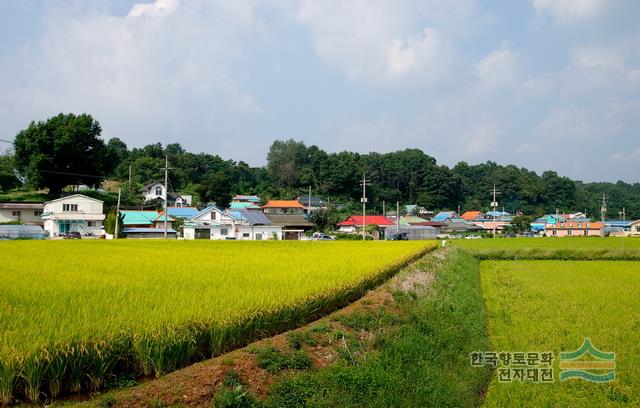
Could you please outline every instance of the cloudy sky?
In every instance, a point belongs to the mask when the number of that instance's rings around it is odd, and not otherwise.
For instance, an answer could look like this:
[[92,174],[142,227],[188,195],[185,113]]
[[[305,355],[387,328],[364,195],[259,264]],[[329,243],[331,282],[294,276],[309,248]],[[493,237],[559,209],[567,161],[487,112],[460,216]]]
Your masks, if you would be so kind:
[[640,1],[634,0],[388,0],[161,0],[142,2],[119,0],[0,0],[0,138],[11,139],[32,120],[44,119],[60,112],[90,113],[102,123],[104,138],[119,137],[133,147],[155,142],[179,142],[190,151],[203,151],[259,165],[264,163],[268,147],[274,139],[295,138],[331,151],[392,151],[408,147],[419,147],[443,163],[496,161],[524,166],[539,171],[550,169],[577,179],[640,182]]

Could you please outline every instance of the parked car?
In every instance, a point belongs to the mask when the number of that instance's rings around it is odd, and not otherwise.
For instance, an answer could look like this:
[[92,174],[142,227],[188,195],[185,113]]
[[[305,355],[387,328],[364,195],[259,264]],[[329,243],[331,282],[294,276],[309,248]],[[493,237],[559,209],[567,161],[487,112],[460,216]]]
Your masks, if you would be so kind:
[[67,239],[81,239],[82,237],[81,233],[76,231],[70,231],[65,234],[64,233],[64,238]]
[[322,233],[317,232],[312,235],[312,240],[335,240],[335,238],[323,233]]
[[404,232],[399,232],[401,233],[396,233],[392,235],[387,239],[389,240],[409,240],[409,238],[408,233]]

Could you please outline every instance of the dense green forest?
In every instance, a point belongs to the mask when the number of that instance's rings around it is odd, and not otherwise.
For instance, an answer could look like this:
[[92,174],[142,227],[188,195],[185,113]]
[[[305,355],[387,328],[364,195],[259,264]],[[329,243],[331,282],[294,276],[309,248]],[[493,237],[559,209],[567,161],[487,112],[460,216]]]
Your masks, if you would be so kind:
[[[187,152],[180,144],[153,144],[138,148],[130,148],[121,140],[114,138],[105,143],[99,137],[99,124],[86,116],[60,115],[45,122],[33,123],[16,137],[13,152],[7,152],[0,156],[0,190],[47,188],[54,193],[63,184],[104,185],[105,180],[118,181],[123,188],[125,205],[140,205],[138,189],[148,183],[162,180],[166,154],[168,158],[170,190],[192,194],[201,202],[226,203],[233,194],[257,194],[264,198],[290,198],[307,193],[310,185],[314,194],[357,211],[362,193],[360,184],[364,172],[370,184],[367,188],[368,206],[373,211],[381,211],[384,202],[392,208],[398,200],[403,204],[415,203],[431,210],[453,209],[472,209],[489,210],[493,185],[501,192],[497,200],[506,211],[535,215],[560,211],[586,211],[589,216],[598,217],[603,193],[608,197],[608,218],[619,219],[619,212],[625,207],[628,220],[640,218],[640,183],[584,183],[547,171],[541,174],[513,165],[502,165],[492,162],[473,165],[461,162],[451,168],[437,163],[436,159],[419,149],[407,149],[395,152],[362,154],[351,152],[329,153],[316,146],[293,140],[273,142],[267,156],[267,166],[254,168],[242,161],[226,160],[215,154]],[[93,155],[91,160],[81,160],[78,145],[86,142]],[[65,149],[64,143],[75,145],[74,153]],[[55,126],[54,120],[65,123],[63,130]],[[78,122],[77,131],[71,131],[74,122]],[[78,134],[90,134],[84,140]]]

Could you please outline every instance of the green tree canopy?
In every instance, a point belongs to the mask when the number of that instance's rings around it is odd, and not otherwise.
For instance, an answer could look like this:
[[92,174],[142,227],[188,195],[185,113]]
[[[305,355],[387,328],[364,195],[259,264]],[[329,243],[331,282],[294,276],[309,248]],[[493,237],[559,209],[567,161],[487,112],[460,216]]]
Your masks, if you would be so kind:
[[14,146],[17,168],[21,174],[25,176],[29,185],[36,188],[48,188],[51,194],[59,194],[64,187],[71,184],[84,184],[96,187],[111,169],[111,164],[107,158],[107,150],[104,142],[101,138],[101,128],[98,122],[87,114],[78,115],[62,113],[45,121],[33,122],[25,129],[18,133],[14,142]]

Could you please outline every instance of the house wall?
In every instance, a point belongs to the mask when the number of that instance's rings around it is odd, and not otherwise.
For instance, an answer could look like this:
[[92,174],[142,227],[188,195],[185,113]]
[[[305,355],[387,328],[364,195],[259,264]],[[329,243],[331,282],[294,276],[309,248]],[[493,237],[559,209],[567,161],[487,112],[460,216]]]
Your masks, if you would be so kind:
[[630,226],[629,236],[640,236],[640,220],[633,222]]
[[567,237],[574,237],[593,236],[597,237],[602,236],[603,232],[601,229],[591,229],[587,230],[581,229],[559,229],[555,230],[552,228],[546,230],[546,236]]
[[[237,226],[235,227],[231,225],[210,225],[212,226],[200,227],[194,227],[192,226],[184,227],[183,232],[185,240],[191,240],[196,239],[196,230],[208,229],[208,239],[215,240],[224,240],[233,238],[237,240],[256,240],[258,234],[262,234],[262,240],[267,240],[272,239],[274,231],[277,235],[280,241],[282,238],[282,228],[273,226]],[[227,229],[227,235],[223,234],[223,229]],[[248,233],[248,237],[244,235]]]
[[[149,189],[144,191],[143,194],[145,201],[153,200],[158,198],[163,199],[164,197],[165,191],[164,187],[162,183],[154,183]],[[161,189],[161,194],[156,194],[156,187],[160,187]]]
[[[25,209],[16,208],[12,209],[0,209],[0,223],[6,223],[14,221],[20,221],[26,224],[37,225],[43,226],[43,221],[41,217],[42,210]],[[14,211],[20,211],[20,216],[14,215],[13,214]],[[35,215],[36,211],[39,215]]]
[[[55,236],[60,234],[61,223],[72,220],[69,226],[69,231],[77,231],[84,235],[102,235],[103,221],[105,217],[103,213],[103,203],[84,196],[75,195],[51,202],[45,203],[43,221],[44,219],[44,229],[49,232],[50,236]],[[77,211],[64,211],[64,204],[77,205]]]

